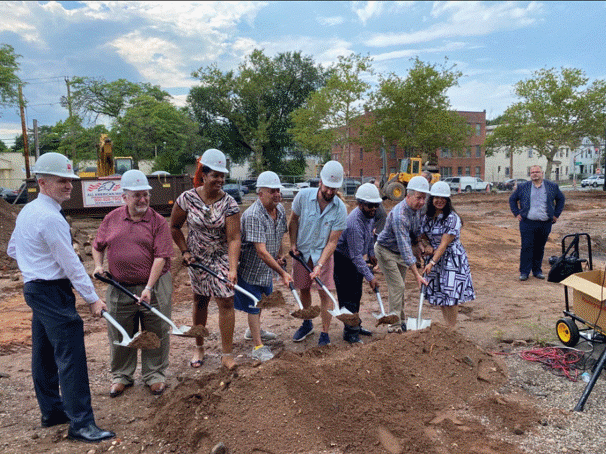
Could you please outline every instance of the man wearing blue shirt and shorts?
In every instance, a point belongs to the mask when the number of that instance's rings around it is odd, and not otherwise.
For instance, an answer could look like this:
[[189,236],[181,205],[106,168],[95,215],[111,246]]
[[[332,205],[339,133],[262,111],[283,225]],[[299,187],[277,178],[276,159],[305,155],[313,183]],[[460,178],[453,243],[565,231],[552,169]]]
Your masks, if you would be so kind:
[[[301,300],[304,309],[311,308],[311,288],[315,278],[319,277],[329,290],[335,289],[333,275],[333,254],[342,231],[346,228],[347,209],[343,201],[336,195],[343,182],[343,167],[338,161],[329,161],[324,166],[320,174],[321,180],[318,188],[306,188],[299,192],[293,201],[291,217],[289,223],[289,234],[292,252],[296,255],[300,255],[313,271],[309,273],[297,260],[293,261],[293,277],[295,289],[300,290]],[[318,289],[321,305],[322,330],[317,344],[321,346],[330,344],[328,331],[332,317],[328,312],[333,303],[331,299],[322,289]],[[301,342],[314,332],[312,320],[305,320],[293,337],[293,341]]]

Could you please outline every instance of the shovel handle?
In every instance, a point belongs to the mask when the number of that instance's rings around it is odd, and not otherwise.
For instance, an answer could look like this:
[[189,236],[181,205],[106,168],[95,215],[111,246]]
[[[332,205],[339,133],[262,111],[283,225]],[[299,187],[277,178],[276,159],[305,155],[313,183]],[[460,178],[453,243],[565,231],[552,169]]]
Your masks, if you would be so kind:
[[256,307],[259,301],[256,297],[246,290],[236,284],[234,285],[228,280],[220,276],[215,272],[206,266],[199,263],[190,263],[187,265],[193,268],[197,268],[202,270],[221,281],[227,284],[235,286],[234,289],[247,296],[253,301],[253,306]]
[[[294,254],[292,250],[290,252],[289,250],[289,255],[302,264],[306,270],[310,273],[314,272],[313,271],[306,262],[305,262],[300,254]],[[320,279],[321,278],[315,277],[314,279],[319,286],[323,288],[324,288],[324,285]]]
[[304,309],[302,303],[296,290],[293,283],[291,282],[289,282],[289,287],[294,297],[298,304],[300,309],[302,310]]

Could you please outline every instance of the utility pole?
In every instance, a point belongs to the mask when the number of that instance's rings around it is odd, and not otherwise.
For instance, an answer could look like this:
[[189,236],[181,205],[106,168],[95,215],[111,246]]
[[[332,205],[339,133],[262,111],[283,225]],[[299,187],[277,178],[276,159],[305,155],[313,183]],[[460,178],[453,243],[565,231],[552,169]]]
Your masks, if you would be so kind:
[[38,127],[38,123],[37,119],[33,119],[34,137],[34,144],[36,160],[38,159],[40,154],[39,151],[39,142]]
[[19,102],[22,130],[24,149],[23,153],[25,162],[26,178],[30,179],[29,155],[28,140],[24,109],[24,104],[22,90],[22,86],[21,83],[18,87]]
[[67,101],[69,120],[69,132],[72,144],[71,159],[75,162],[76,154],[74,139],[74,135],[73,128],[74,128],[72,116],[72,104],[70,88],[70,80],[66,75],[65,80],[67,88]]

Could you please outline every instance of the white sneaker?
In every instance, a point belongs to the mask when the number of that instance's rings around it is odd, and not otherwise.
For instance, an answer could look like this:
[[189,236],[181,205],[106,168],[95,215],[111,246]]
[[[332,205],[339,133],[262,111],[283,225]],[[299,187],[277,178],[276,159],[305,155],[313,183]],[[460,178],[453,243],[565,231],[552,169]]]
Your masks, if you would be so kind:
[[[277,338],[277,334],[261,329],[260,332],[261,339],[265,341],[273,340]],[[247,328],[244,335],[244,339],[248,340],[252,340],[252,334],[250,328]]]
[[253,348],[251,355],[252,358],[255,359],[262,361],[262,362],[267,361],[273,358],[274,356],[269,347],[265,345],[257,349]]

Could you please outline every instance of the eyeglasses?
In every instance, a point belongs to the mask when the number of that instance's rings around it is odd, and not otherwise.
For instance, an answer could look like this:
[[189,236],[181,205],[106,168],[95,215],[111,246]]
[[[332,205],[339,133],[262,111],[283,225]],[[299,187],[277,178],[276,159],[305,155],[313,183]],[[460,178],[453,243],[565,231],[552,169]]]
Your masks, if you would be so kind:
[[365,202],[364,204],[367,208],[371,209],[375,209],[379,207],[379,203],[369,203]]

